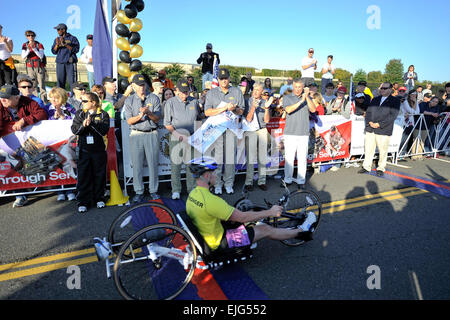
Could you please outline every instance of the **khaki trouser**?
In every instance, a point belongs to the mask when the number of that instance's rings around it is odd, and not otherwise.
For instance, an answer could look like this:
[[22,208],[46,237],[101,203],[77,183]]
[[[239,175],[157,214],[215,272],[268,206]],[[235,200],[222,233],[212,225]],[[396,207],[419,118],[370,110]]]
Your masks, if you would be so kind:
[[169,147],[171,163],[171,181],[172,193],[176,192],[181,193],[182,186],[181,181],[181,169],[183,162],[186,166],[186,184],[188,193],[194,189],[195,185],[195,180],[189,168],[188,162],[193,159],[194,155],[194,148],[188,144],[184,142],[180,142],[176,139],[169,142]]
[[144,159],[146,159],[149,173],[149,189],[150,193],[156,193],[158,190],[159,178],[158,174],[159,156],[159,151],[158,134],[157,130],[150,132],[144,132],[132,130],[129,137],[130,145],[130,155],[133,172],[133,187],[136,194],[143,194],[144,192],[143,176],[144,170]]
[[268,157],[268,146],[270,143],[270,136],[266,128],[255,131],[249,131],[244,133],[246,156],[246,168],[247,166],[246,174],[245,185],[253,185],[254,165],[258,163],[258,185],[266,184],[266,174],[267,170],[266,166],[269,160]]
[[[215,171],[216,181],[215,188],[222,188],[224,184],[226,188],[227,187],[233,187],[234,183],[235,175],[235,162],[236,154],[235,156],[236,148],[236,137],[230,130],[226,130],[222,136],[217,139],[205,153],[205,156],[212,157],[214,158],[218,165],[218,169]],[[224,164],[225,169],[222,176],[222,164]]]
[[378,147],[379,155],[378,165],[377,170],[384,172],[386,167],[390,137],[385,135],[379,135],[369,132],[365,132],[365,158],[363,164],[363,168],[367,170],[367,171],[371,171],[372,162],[374,157],[376,148]]
[[41,95],[43,92],[45,96],[46,91],[45,82],[45,68],[33,68],[27,67],[26,69],[27,75],[33,79],[33,83],[35,88],[37,89],[38,85],[40,90]]

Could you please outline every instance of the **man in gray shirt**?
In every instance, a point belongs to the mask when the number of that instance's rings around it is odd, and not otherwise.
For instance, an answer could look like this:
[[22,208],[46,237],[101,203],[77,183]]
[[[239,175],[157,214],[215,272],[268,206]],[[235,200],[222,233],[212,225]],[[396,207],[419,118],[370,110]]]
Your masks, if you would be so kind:
[[244,116],[250,130],[246,131],[244,135],[245,139],[246,161],[246,171],[245,188],[248,192],[253,190],[254,164],[258,163],[258,187],[263,190],[267,190],[266,181],[266,166],[268,162],[268,147],[270,143],[270,136],[265,125],[270,121],[270,106],[275,98],[270,97],[268,101],[262,99],[262,94],[264,86],[263,82],[256,82],[253,87],[252,95],[246,102],[246,108],[244,112]]
[[[177,84],[176,89],[176,96],[167,100],[164,109],[164,125],[171,134],[171,138],[169,143],[169,147],[171,164],[171,177],[172,199],[180,199],[180,195],[182,187],[181,182],[181,176],[180,172],[182,163],[186,164],[193,159],[194,149],[188,142],[188,137],[194,133],[194,128],[199,112],[199,104],[198,100],[190,96],[190,92],[189,85],[186,79],[180,79]],[[195,181],[188,165],[186,165],[186,181],[188,194],[195,188]]]
[[[219,70],[219,87],[209,90],[206,96],[204,108],[206,117],[215,116],[227,111],[231,111],[238,115],[242,115],[244,111],[245,105],[244,97],[240,89],[235,87],[230,87],[230,74],[227,69],[223,68]],[[222,186],[225,185],[226,192],[229,194],[235,193],[233,189],[235,174],[235,162],[236,138],[230,130],[226,130],[224,134],[214,142],[209,151],[214,150],[214,158],[219,165],[218,169],[215,172],[216,176],[215,195],[222,194]],[[222,165],[225,162],[225,169],[222,183]],[[227,154],[224,149],[226,147]]]
[[149,189],[152,201],[160,198],[157,193],[159,180],[158,179],[159,149],[157,125],[161,115],[160,99],[152,93],[146,94],[146,86],[145,78],[139,74],[134,76],[132,83],[135,93],[126,99],[124,105],[124,112],[125,118],[130,128],[130,155],[133,168],[133,186],[136,194],[132,202],[143,202],[144,187],[143,180],[144,158],[146,158],[149,171]]
[[[285,128],[283,136],[285,151],[285,178],[284,180],[287,185],[291,185],[294,180],[300,189],[305,185],[306,176],[308,149],[310,124],[309,117],[309,112],[314,113],[316,109],[315,105],[310,98],[309,93],[309,88],[305,87],[301,79],[295,79],[293,85],[293,92],[289,95],[284,96],[283,102],[283,106],[286,112]],[[297,179],[293,180],[294,162],[297,153],[297,166],[298,164]]]

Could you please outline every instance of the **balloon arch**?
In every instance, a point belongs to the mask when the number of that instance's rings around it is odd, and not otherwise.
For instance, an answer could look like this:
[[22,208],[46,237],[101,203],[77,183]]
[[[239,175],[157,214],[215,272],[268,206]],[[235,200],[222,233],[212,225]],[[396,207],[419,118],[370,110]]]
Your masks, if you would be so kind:
[[123,10],[117,10],[117,17],[118,23],[115,28],[116,33],[119,37],[116,39],[115,44],[120,51],[119,56],[120,62],[117,67],[117,73],[123,77],[119,82],[119,87],[126,88],[131,83],[134,76],[139,73],[143,66],[141,61],[139,59],[143,53],[143,48],[138,44],[141,39],[139,32],[143,26],[142,21],[137,16],[145,7],[143,0],[126,0],[129,4],[125,6]]

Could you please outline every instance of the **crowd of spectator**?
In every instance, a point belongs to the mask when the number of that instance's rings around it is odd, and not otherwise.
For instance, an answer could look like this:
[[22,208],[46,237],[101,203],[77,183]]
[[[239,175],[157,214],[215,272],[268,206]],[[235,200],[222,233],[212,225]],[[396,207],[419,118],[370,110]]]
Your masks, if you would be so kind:
[[[310,48],[301,62],[302,78],[288,78],[278,91],[273,87],[270,77],[263,82],[255,81],[249,71],[237,84],[232,84],[229,70],[221,67],[218,73],[218,86],[212,87],[214,58],[220,64],[219,54],[212,51],[212,44],[208,43],[197,61],[202,67],[202,91],[197,90],[192,75],[181,79],[174,84],[161,69],[154,80],[143,74],[137,74],[123,93],[117,93],[117,80],[106,76],[100,84],[95,84],[92,66],[92,34],[86,37],[87,43],[79,59],[88,65],[89,85],[77,81],[77,56],[80,46],[77,38],[67,32],[67,26],[60,24],[54,28],[59,32],[50,50],[56,55],[57,85],[47,93],[45,89],[45,59],[43,45],[35,40],[36,34],[29,29],[24,33],[28,41],[22,45],[22,57],[26,65],[26,74],[18,75],[14,82],[14,64],[10,65],[13,41],[3,35],[0,25],[0,54],[2,86],[0,90],[0,132],[8,122],[14,122],[13,131],[43,120],[73,120],[72,131],[78,138],[77,170],[78,174],[76,194],[72,191],[58,192],[57,201],[78,200],[78,212],[84,213],[92,206],[103,209],[106,180],[106,146],[104,138],[109,129],[109,119],[115,119],[117,150],[121,151],[121,121],[125,120],[130,129],[129,142],[133,175],[134,203],[144,200],[144,167],[148,168],[150,199],[159,199],[159,179],[158,175],[159,153],[158,129],[165,128],[171,133],[170,153],[177,152],[183,162],[171,161],[171,190],[173,199],[180,199],[182,193],[181,176],[181,164],[191,160],[195,151],[187,142],[189,136],[194,134],[194,123],[227,112],[232,112],[254,128],[245,133],[247,162],[245,185],[246,190],[253,190],[254,164],[258,165],[257,187],[266,191],[266,164],[258,155],[267,149],[271,141],[266,125],[275,116],[286,120],[283,138],[285,163],[284,182],[288,185],[294,184],[303,189],[306,179],[310,119],[322,115],[340,115],[348,119],[353,114],[365,117],[365,159],[360,173],[370,172],[376,147],[381,152],[376,173],[381,176],[385,169],[389,139],[392,134],[394,122],[399,113],[405,118],[404,143],[412,129],[419,114],[425,114],[430,136],[434,134],[433,125],[442,113],[450,110],[450,82],[445,87],[445,91],[440,98],[433,94],[431,84],[424,89],[416,85],[418,77],[412,65],[404,75],[404,84],[384,82],[372,93],[365,81],[358,82],[352,91],[340,82],[334,86],[335,65],[331,54],[321,68],[321,89],[313,77],[319,63],[314,57],[314,49]],[[227,145],[236,145],[236,136],[227,134],[228,129],[212,146],[216,161],[226,165],[216,171],[214,194],[222,194],[224,186],[227,194],[234,194],[235,166],[225,161]],[[186,179],[188,193],[194,188],[194,179],[187,168]],[[26,196],[17,196],[13,207],[24,206],[27,201]],[[294,162],[297,158],[297,174],[294,178]],[[423,149],[430,151],[430,144],[424,144]],[[71,89],[70,93],[65,90],[66,81]],[[339,169],[340,165],[334,165],[332,171]],[[416,136],[424,133],[416,131]]]

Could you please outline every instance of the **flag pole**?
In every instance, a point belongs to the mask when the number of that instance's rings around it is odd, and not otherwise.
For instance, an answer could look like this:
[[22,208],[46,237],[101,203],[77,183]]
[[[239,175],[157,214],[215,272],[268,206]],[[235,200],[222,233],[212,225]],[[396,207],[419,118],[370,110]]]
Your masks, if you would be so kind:
[[113,78],[118,79],[118,66],[117,68],[118,62],[117,47],[116,42],[117,38],[117,34],[115,29],[117,24],[117,11],[120,9],[121,5],[121,0],[111,0],[111,13],[112,21],[111,25],[112,45],[113,55],[112,53],[113,59]]

